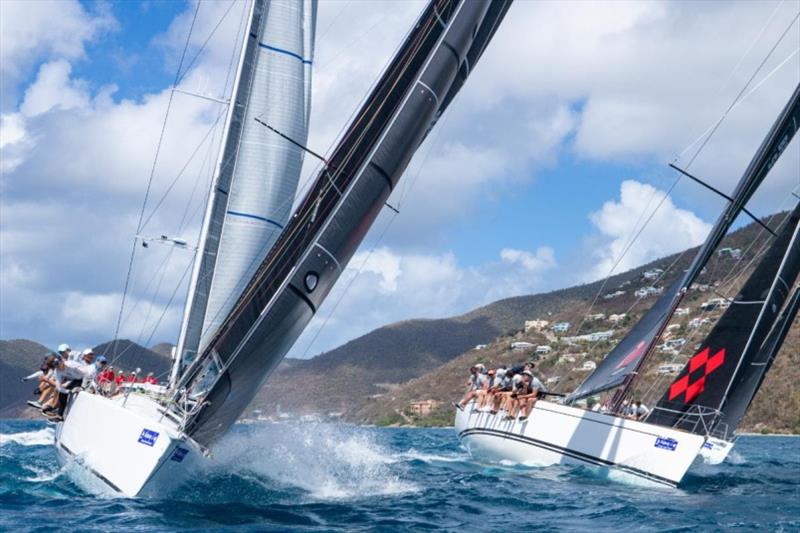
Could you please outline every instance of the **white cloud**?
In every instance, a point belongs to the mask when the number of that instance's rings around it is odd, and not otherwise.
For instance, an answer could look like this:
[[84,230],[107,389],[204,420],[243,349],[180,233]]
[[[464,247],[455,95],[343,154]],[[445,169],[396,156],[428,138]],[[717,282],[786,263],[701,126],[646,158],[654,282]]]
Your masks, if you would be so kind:
[[85,57],[85,44],[104,32],[117,28],[117,22],[103,4],[96,4],[96,13],[89,13],[77,0],[38,0],[34,2],[23,0],[3,0],[0,4],[0,73],[6,97],[16,92],[13,86],[30,68],[43,58],[57,58],[76,59]]
[[541,247],[533,253],[522,250],[505,248],[501,250],[500,257],[504,262],[512,264],[519,264],[527,270],[533,272],[537,272],[554,267],[556,263],[554,251],[551,247]]
[[[633,180],[626,180],[621,187],[619,200],[605,202],[600,210],[591,214],[590,219],[602,236],[601,241],[592,243],[595,261],[587,276],[589,280],[603,278],[612,272],[619,273],[649,261],[702,243],[712,227],[689,211],[676,206],[666,192]],[[635,240],[631,241],[659,203],[661,205]]]
[[75,80],[70,77],[72,67],[70,63],[62,58],[42,65],[39,70],[36,80],[26,89],[24,99],[20,109],[24,116],[33,117],[55,109],[66,110],[85,107],[89,105],[89,96],[87,84],[80,80]]

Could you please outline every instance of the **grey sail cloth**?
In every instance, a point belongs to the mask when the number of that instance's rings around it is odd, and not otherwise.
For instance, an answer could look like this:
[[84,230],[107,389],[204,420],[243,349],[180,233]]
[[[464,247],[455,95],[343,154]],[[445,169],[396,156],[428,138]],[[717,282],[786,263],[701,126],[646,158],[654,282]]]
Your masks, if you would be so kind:
[[636,373],[653,347],[685,293],[700,273],[729,229],[793,138],[800,124],[800,85],[798,85],[749,164],[731,197],[733,199],[719,217],[704,243],[696,255],[690,267],[682,277],[665,291],[634,327],[606,357],[578,388],[565,398],[568,403],[620,386]]
[[674,427],[699,434],[706,434],[719,428],[718,437],[725,437],[736,428],[720,426],[718,412],[727,413],[729,406],[733,410],[733,405],[726,400],[730,391],[736,398],[741,393],[737,384],[744,373],[761,370],[751,364],[779,316],[800,268],[800,203],[784,222],[767,250],[734,299],[679,374],[666,390],[648,419],[650,423]]
[[306,143],[310,109],[311,70],[316,14],[316,0],[254,0],[250,14],[250,25],[245,40],[217,173],[191,283],[177,352],[179,356],[173,371],[173,380],[179,376],[204,346],[203,340],[213,335],[229,312],[287,222],[296,191],[304,155],[301,149],[270,131],[253,119],[260,118],[300,143]]
[[[199,444],[210,445],[232,425],[311,319],[361,242],[421,142],[444,110],[455,87],[459,87],[475,65],[464,65],[466,57],[479,57],[508,8],[511,2],[435,0],[429,3],[347,130],[321,173],[232,312],[201,358],[219,366],[218,376],[204,394],[205,404],[184,428]],[[186,384],[189,390],[205,386],[203,370],[199,368]]]

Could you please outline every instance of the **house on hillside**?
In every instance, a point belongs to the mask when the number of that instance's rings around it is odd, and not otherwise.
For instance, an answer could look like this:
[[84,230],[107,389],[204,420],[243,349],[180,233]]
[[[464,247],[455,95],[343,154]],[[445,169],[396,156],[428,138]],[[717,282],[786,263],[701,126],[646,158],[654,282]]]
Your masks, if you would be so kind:
[[634,294],[637,297],[646,297],[650,296],[657,295],[663,292],[663,287],[646,286],[636,290]]
[[723,257],[727,256],[735,260],[741,259],[742,253],[740,248],[734,248],[727,247],[719,249],[717,253],[718,257]]
[[578,368],[573,370],[580,371],[593,371],[595,370],[597,365],[594,361],[585,361],[580,368]]
[[558,384],[560,380],[560,376],[553,376],[551,377],[546,379],[545,383],[548,385],[553,385]]
[[563,333],[568,331],[571,325],[569,322],[558,322],[553,325],[551,329],[555,332],[558,333]]
[[692,290],[702,292],[707,292],[710,288],[708,284],[694,283],[690,286],[690,290]]
[[548,345],[540,345],[536,347],[535,353],[538,355],[546,355],[552,352],[552,348]]
[[594,342],[606,340],[610,339],[613,336],[614,332],[613,330],[606,330],[604,331],[599,331],[577,336],[565,337],[564,340],[569,343],[574,342]]
[[605,320],[606,318],[606,314],[602,313],[595,313],[597,314],[593,314],[586,316],[587,320],[592,321],[598,321]]
[[532,331],[530,330],[540,331],[545,328],[549,325],[549,321],[540,319],[525,321],[524,326],[524,331],[527,332]]
[[658,367],[657,373],[666,375],[671,374],[676,374],[680,372],[684,365],[677,363],[666,363],[668,364],[663,364]]
[[674,312],[674,316],[688,316],[690,313],[690,308],[686,307],[681,307],[683,308],[676,308]]
[[643,273],[643,278],[649,280],[654,280],[659,278],[664,272],[664,270],[659,268],[654,268]]
[[608,319],[611,323],[615,324],[620,322],[626,318],[627,314],[626,313],[623,313],[619,314],[614,314],[610,315]]
[[487,344],[477,344],[474,348],[474,350],[483,350],[487,348]]
[[689,321],[688,326],[690,328],[698,328],[703,325],[707,324],[711,322],[710,318],[706,317],[700,318],[701,317],[696,317]]
[[575,363],[576,359],[574,355],[568,354],[564,355],[562,355],[558,360],[558,364],[569,363]]
[[614,299],[624,295],[626,294],[626,292],[622,290],[618,290],[614,292],[603,295],[603,299],[608,300]]
[[409,410],[412,415],[422,417],[428,416],[442,403],[439,401],[431,399],[425,400],[412,401],[409,405]]
[[529,342],[523,341],[518,341],[517,342],[513,342],[510,346],[513,351],[525,351],[535,349],[535,345]]
[[730,300],[723,298],[712,298],[707,301],[700,304],[700,309],[703,311],[711,311],[717,309],[727,309],[730,305]]

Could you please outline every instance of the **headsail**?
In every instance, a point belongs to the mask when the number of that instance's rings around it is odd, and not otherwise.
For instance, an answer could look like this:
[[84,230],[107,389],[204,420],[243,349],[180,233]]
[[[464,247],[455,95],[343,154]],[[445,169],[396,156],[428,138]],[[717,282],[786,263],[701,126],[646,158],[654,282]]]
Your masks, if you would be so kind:
[[194,270],[178,349],[179,361],[174,370],[173,379],[190,363],[227,316],[248,282],[287,222],[296,191],[303,158],[301,149],[258,124],[254,119],[258,117],[301,143],[307,139],[310,107],[311,69],[316,13],[316,0],[254,0],[250,17],[250,25],[243,48],[238,78],[233,94],[222,152]]
[[664,328],[687,290],[696,279],[731,226],[800,127],[800,85],[798,85],[745,171],[737,186],[727,207],[719,217],[685,274],[667,290],[632,329],[574,392],[567,397],[567,403],[622,385],[640,368],[646,357],[652,350]]
[[[777,321],[800,269],[800,203],[785,222],[778,235],[729,307],[662,397],[647,422],[704,434],[719,429],[719,437],[731,436],[756,391],[752,385],[747,388],[746,383],[758,384],[766,371],[765,362],[758,361],[760,355],[769,356],[769,352],[762,354],[761,348]],[[719,411],[724,413],[720,420]]]
[[184,428],[200,444],[208,445],[220,437],[237,418],[309,322],[361,242],[417,148],[475,64],[466,65],[465,58],[479,57],[510,5],[510,1],[431,0],[356,115],[308,193],[224,324],[180,385],[186,387],[188,396],[201,401]]

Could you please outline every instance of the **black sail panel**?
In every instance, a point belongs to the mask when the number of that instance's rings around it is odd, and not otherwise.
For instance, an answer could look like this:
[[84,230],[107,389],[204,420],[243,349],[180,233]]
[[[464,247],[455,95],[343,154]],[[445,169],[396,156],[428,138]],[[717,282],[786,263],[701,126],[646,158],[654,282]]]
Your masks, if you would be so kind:
[[723,433],[729,437],[738,427],[761,386],[775,359],[795,319],[800,308],[800,287],[796,286],[792,295],[755,357],[742,369],[734,382],[723,408],[722,415],[715,425]]
[[800,204],[797,205],[739,293],[677,377],[662,396],[648,421],[655,424],[675,427],[701,434],[712,432],[718,419],[717,412],[725,409],[724,400],[740,369],[749,366],[776,320],[800,267],[800,242],[796,239],[800,214]]
[[800,88],[799,84],[752,159],[732,195],[733,200],[720,215],[704,243],[695,256],[689,268],[679,281],[663,293],[654,305],[642,317],[639,324],[632,329],[574,392],[567,397],[567,401],[571,402],[621,385],[641,367],[689,286],[694,282],[740,213],[792,139],[800,126]]
[[[319,307],[359,245],[422,140],[443,110],[442,96],[451,90],[464,60],[476,42],[476,36],[486,35],[483,24],[497,25],[499,18],[486,19],[490,11],[490,1],[435,0],[429,3],[329,158],[329,164],[321,172],[268,256],[203,357],[214,357],[223,362],[221,372],[231,380],[231,388],[212,386],[205,397],[205,404],[186,426],[187,431],[199,444],[210,445],[221,436],[243,411],[265,379],[290,348]],[[201,378],[199,368],[184,384],[190,391]]]

